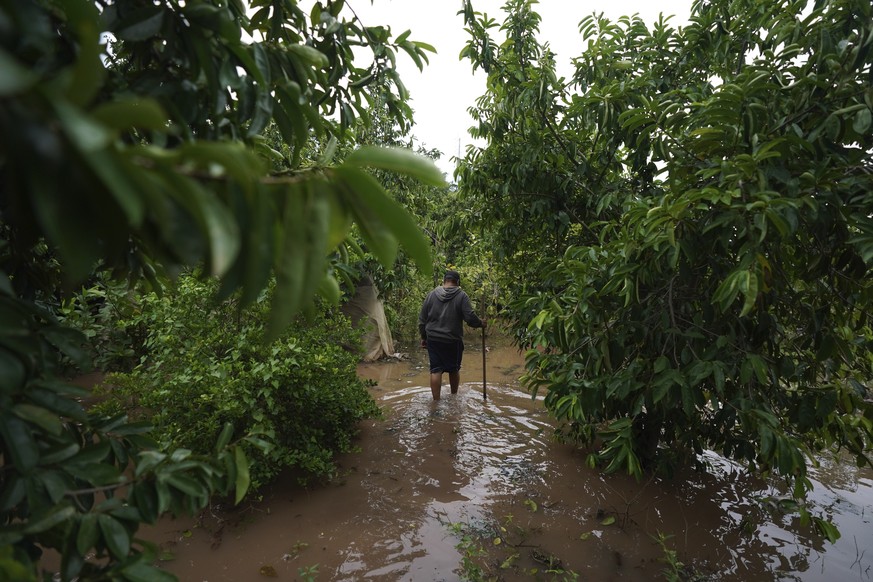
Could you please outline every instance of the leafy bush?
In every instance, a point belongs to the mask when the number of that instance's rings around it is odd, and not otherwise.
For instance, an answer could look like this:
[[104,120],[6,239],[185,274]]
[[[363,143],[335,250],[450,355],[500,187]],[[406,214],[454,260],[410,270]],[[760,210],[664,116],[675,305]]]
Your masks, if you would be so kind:
[[143,329],[145,354],[140,365],[130,374],[115,374],[108,379],[115,397],[103,406],[125,406],[149,418],[156,428],[155,436],[166,447],[184,446],[197,452],[209,452],[226,422],[232,424],[234,434],[257,434],[263,439],[261,446],[249,446],[252,484],[263,484],[284,468],[296,467],[309,476],[326,476],[332,474],[334,454],[350,450],[357,422],[380,412],[356,374],[356,354],[350,348],[359,341],[359,334],[337,310],[324,309],[302,320],[273,343],[264,343],[263,335],[269,312],[269,291],[251,307],[241,311],[234,300],[217,302],[214,298],[218,282],[183,275],[173,290],[161,297],[151,294],[143,297],[139,314],[130,323]]
[[132,291],[125,281],[112,281],[106,273],[97,273],[91,282],[70,297],[63,300],[57,308],[59,322],[67,327],[80,331],[87,338],[86,346],[89,358],[97,369],[104,371],[127,370],[134,364],[135,348],[141,342],[137,341],[136,334],[125,325],[130,319],[135,303],[132,297]]

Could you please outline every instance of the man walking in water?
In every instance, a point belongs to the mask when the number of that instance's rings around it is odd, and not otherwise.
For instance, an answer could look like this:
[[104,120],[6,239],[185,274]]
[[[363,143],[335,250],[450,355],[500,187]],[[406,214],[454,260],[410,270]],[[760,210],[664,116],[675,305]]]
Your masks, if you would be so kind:
[[425,299],[419,315],[419,329],[422,347],[427,347],[430,367],[430,385],[434,401],[440,399],[443,372],[448,372],[451,392],[457,394],[460,380],[460,369],[464,347],[463,340],[463,321],[475,328],[486,327],[486,320],[479,318],[473,310],[469,297],[460,287],[460,274],[453,270],[447,270],[444,275],[443,284],[432,290]]

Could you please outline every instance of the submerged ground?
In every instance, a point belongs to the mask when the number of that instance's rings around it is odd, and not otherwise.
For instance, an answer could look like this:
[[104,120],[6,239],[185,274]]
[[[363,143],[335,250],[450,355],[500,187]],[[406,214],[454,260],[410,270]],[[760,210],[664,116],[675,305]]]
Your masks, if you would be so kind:
[[217,507],[192,521],[165,521],[143,533],[162,547],[162,566],[184,581],[307,580],[401,580],[432,581],[474,578],[509,580],[642,580],[665,579],[665,570],[705,580],[873,580],[873,474],[846,464],[826,464],[813,474],[817,487],[812,501],[838,525],[843,537],[833,546],[765,500],[781,494],[776,487],[751,478],[716,454],[710,454],[711,474],[685,473],[669,480],[655,479],[640,483],[622,475],[606,476],[585,466],[585,453],[552,441],[552,423],[543,410],[518,384],[524,357],[511,347],[494,347],[486,354],[488,401],[482,399],[482,356],[468,345],[460,394],[432,403],[423,353],[411,353],[407,361],[361,365],[360,374],[377,382],[371,391],[386,413],[383,420],[364,423],[357,452],[340,459],[340,476],[330,484],[300,488],[290,476],[262,492],[262,498],[239,510]]

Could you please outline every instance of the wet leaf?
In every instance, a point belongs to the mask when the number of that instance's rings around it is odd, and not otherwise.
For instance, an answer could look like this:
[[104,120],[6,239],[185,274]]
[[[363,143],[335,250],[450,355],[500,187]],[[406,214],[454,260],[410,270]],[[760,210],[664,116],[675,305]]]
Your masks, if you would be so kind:
[[585,540],[589,540],[592,535],[592,533],[590,532],[585,532],[581,534],[580,533],[579,539],[584,541]]
[[616,520],[615,516],[609,516],[607,517],[601,521],[601,525],[608,526],[613,524],[617,521]]
[[502,539],[498,536],[493,539],[493,544],[496,546],[501,545],[502,541]]
[[525,506],[532,512],[537,512],[538,508],[538,507],[537,503],[532,500],[528,499],[527,498],[524,502]]
[[824,536],[825,536],[828,541],[833,544],[841,537],[839,530],[830,522],[821,518],[813,517],[813,521],[818,532]]
[[274,578],[279,577],[274,567],[268,565],[260,567],[259,572],[261,576]]
[[507,569],[513,566],[515,562],[518,559],[519,555],[517,552],[511,555],[503,561],[500,565],[500,569]]

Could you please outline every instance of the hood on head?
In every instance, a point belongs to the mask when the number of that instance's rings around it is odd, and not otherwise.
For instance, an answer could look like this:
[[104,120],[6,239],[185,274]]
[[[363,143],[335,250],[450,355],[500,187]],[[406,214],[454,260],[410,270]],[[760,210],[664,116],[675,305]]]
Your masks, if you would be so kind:
[[453,298],[460,292],[461,287],[436,287],[436,294],[437,298],[444,302],[450,301]]

